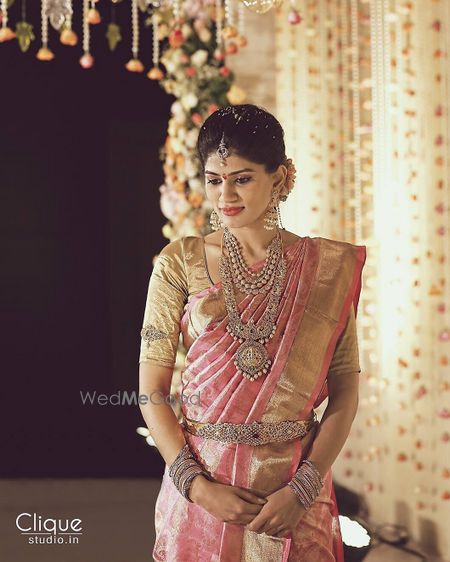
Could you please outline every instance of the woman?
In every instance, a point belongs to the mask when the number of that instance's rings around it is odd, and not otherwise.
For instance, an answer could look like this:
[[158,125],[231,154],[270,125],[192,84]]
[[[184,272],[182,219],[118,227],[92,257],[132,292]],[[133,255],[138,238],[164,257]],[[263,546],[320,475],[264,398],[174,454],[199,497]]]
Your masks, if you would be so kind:
[[[182,378],[182,402],[183,424],[179,424],[169,403],[153,399],[141,405],[142,413],[166,466],[155,509],[156,540],[153,553],[154,561],[183,562],[291,561],[312,562],[343,561],[343,549],[330,467],[345,443],[357,409],[360,366],[355,321],[367,248],[320,237],[301,237],[278,227],[279,201],[286,199],[293,186],[295,167],[286,158],[282,127],[272,114],[254,105],[246,104],[221,109],[209,116],[200,130],[197,149],[206,184],[206,196],[214,208],[210,220],[215,232],[203,237],[185,236],[164,246],[155,263],[148,288],[140,352],[140,394],[155,396],[155,391],[168,397],[180,332],[187,352]],[[328,395],[329,401],[320,424],[315,419],[315,409]]]

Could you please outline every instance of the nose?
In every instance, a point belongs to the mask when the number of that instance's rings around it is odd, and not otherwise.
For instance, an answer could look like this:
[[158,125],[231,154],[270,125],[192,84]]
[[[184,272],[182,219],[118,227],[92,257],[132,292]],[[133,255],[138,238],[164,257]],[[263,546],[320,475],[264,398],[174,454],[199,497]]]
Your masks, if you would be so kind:
[[235,187],[233,183],[233,178],[228,178],[230,179],[225,179],[221,182],[220,187],[220,191],[221,195],[220,198],[226,202],[229,200],[231,202],[236,200],[236,192]]

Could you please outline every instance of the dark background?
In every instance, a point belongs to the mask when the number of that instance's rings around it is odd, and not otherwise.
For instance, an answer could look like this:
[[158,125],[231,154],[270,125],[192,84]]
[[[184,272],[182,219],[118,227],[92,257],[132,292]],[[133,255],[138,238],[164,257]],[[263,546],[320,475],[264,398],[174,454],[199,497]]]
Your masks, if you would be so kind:
[[[27,1],[27,20],[33,24],[36,38],[26,53],[21,53],[16,39],[0,45],[0,74],[1,78],[0,165],[2,252],[1,316],[2,370],[2,477],[120,477],[161,475],[164,464],[158,452],[135,433],[136,427],[145,425],[138,406],[82,405],[80,391],[111,394],[120,390],[137,391],[140,332],[153,256],[169,241],[162,236],[161,227],[166,221],[159,208],[159,187],[164,180],[158,153],[165,140],[172,98],[144,74],[128,72],[123,66],[131,57],[130,2],[116,6],[116,19],[122,26],[123,41],[110,53],[105,36],[110,2],[99,0],[105,22],[91,28],[91,53],[97,58],[92,68],[84,71],[77,61],[82,54],[81,39],[80,2],[74,2],[73,27],[80,37],[77,47],[61,46],[57,32],[49,25],[49,46],[57,57],[47,63],[34,58],[40,45],[39,3]],[[148,71],[151,65],[151,30],[142,26],[140,36],[141,59]],[[16,0],[8,14],[11,27],[20,19],[21,2]]]

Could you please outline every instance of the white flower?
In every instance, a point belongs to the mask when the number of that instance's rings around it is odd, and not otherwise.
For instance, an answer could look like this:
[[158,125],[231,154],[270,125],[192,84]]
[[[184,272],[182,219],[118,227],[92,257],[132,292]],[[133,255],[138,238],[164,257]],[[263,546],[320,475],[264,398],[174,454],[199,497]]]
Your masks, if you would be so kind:
[[198,104],[198,98],[191,92],[189,93],[188,93],[183,96],[182,97],[180,101],[184,108],[188,111],[193,108]]
[[185,124],[186,120],[186,115],[184,114],[180,115],[182,114],[174,116],[174,120],[179,124],[181,125]]
[[208,57],[208,53],[207,51],[203,49],[198,49],[191,57],[191,61],[194,66],[201,67],[207,61]]
[[174,120],[170,120],[172,121],[169,121],[168,129],[167,129],[169,136],[174,137],[176,136],[177,132],[178,126]]
[[[175,153],[180,153],[181,151],[182,144],[180,143],[178,139],[173,136],[172,135],[171,141],[171,145]],[[170,136],[170,131],[169,134]]]
[[178,132],[177,136],[180,141],[183,141],[185,139],[186,133],[186,129],[184,127],[180,127],[178,130]]
[[193,178],[197,176],[197,168],[195,164],[190,160],[189,159],[185,161],[184,170],[188,178]]
[[171,57],[174,62],[180,64],[181,62],[181,58],[183,54],[182,50],[180,49],[171,49]]
[[191,26],[186,23],[184,23],[181,28],[182,33],[184,38],[188,38],[192,33],[192,29]]
[[203,191],[203,184],[198,177],[194,177],[190,179],[189,180],[189,185],[192,190],[199,191]]
[[195,148],[196,146],[197,141],[198,137],[198,130],[196,129],[192,129],[187,133],[185,141],[186,142],[186,146],[190,148]]
[[166,68],[169,73],[174,73],[177,67],[177,66],[172,60],[168,59],[165,59],[162,61]]
[[211,32],[207,29],[206,28],[199,31],[198,35],[201,41],[208,44],[211,39]]
[[181,104],[177,99],[171,106],[171,110],[174,115],[177,116],[184,114],[184,110]]
[[185,111],[179,101],[178,100],[173,103],[171,107],[172,113],[172,118],[176,123],[180,124],[184,124],[186,121],[186,115]]
[[167,37],[168,37],[170,30],[167,24],[161,24],[158,26],[158,30],[157,35],[159,40],[161,41]]
[[185,72],[178,69],[177,70],[174,74],[174,76],[177,82],[180,83],[186,80]]

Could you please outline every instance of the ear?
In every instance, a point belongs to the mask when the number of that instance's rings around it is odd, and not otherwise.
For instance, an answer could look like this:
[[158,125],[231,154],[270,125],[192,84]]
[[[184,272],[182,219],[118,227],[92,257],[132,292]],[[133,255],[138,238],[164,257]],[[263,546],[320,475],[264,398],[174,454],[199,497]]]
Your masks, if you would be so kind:
[[278,189],[278,190],[282,192],[287,179],[287,168],[284,164],[280,164],[277,170],[272,174],[273,176],[273,187]]

